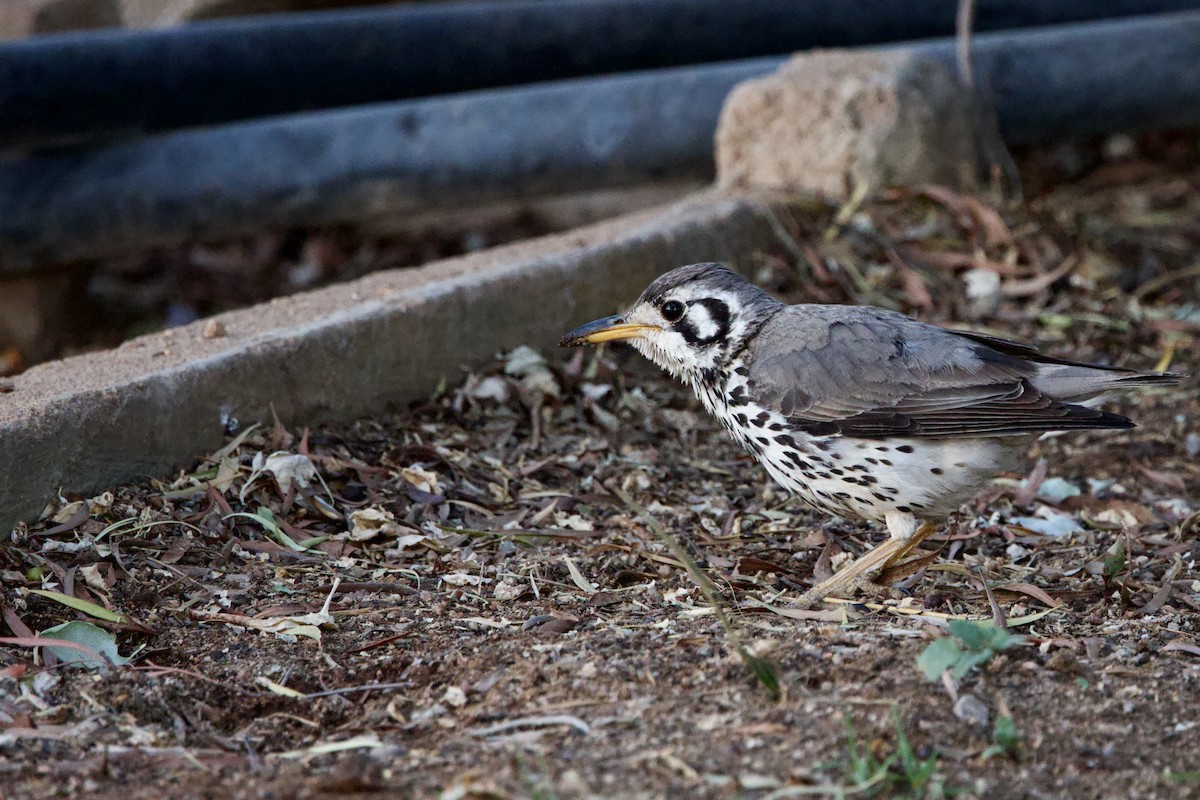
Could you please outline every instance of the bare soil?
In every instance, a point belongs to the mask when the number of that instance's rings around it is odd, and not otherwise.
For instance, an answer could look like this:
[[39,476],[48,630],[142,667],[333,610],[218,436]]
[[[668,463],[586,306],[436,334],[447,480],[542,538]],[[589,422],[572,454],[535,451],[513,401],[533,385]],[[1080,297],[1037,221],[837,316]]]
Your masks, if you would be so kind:
[[[807,585],[885,534],[863,525],[799,510],[684,392],[624,350],[563,354],[511,353],[409,412],[316,431],[252,428],[171,481],[146,481],[91,498],[62,496],[0,548],[4,634],[18,643],[0,645],[0,795],[6,798],[101,797],[783,798],[806,795],[1023,798],[1200,797],[1200,630],[1198,411],[1194,379],[1176,391],[1123,398],[1114,405],[1140,422],[1132,431],[1063,436],[1031,444],[1028,472],[1002,476],[931,541],[912,575],[894,575],[912,597],[799,611],[793,603]],[[1113,157],[1086,177],[1007,210],[941,190],[897,192],[842,209],[812,200],[779,210],[779,251],[755,255],[759,282],[795,300],[885,303],[928,319],[1032,340],[1056,355],[1199,373],[1200,168]],[[1026,639],[958,680],[926,681],[915,659],[959,618],[1002,620]],[[130,665],[88,670],[21,643],[34,633],[75,618],[111,632]],[[905,744],[936,768],[915,787],[898,761],[865,786],[849,767],[855,752],[883,762]],[[677,538],[718,588],[733,625],[728,631],[655,525]],[[123,615],[110,623],[32,590],[52,590]],[[770,663],[781,690],[777,697],[750,671],[739,647]],[[995,749],[996,717],[1012,716],[1020,742]]]

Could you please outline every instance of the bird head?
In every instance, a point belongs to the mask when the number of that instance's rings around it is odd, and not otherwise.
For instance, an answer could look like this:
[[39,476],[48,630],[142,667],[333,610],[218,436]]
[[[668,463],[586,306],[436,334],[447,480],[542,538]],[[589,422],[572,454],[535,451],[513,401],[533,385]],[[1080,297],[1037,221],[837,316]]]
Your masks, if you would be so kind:
[[719,369],[740,346],[781,304],[734,272],[718,264],[706,263],[681,267],[659,276],[625,313],[594,321],[569,332],[560,341],[560,346],[578,346],[617,340],[626,341],[645,356],[677,377],[691,379],[713,369]]

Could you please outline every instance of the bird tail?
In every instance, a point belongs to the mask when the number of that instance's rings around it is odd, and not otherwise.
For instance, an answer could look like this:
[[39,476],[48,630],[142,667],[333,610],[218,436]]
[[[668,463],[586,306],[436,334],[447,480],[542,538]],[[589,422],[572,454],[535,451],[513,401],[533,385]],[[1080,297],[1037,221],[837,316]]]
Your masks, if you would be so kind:
[[1081,404],[1109,393],[1146,388],[1164,388],[1179,385],[1186,376],[1181,373],[1149,371],[1140,371],[1118,368],[1066,363],[1041,363],[1033,382],[1039,389],[1062,401]]

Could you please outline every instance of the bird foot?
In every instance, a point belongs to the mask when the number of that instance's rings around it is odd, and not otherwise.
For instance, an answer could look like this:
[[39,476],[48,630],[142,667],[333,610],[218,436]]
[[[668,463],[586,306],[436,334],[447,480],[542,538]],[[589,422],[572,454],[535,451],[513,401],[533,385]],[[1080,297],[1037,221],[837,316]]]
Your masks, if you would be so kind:
[[841,576],[836,575],[828,581],[813,587],[803,594],[796,603],[798,607],[804,609],[813,609],[821,605],[827,597],[837,595],[849,599],[858,594],[869,595],[881,599],[902,599],[907,595],[895,587],[879,583],[875,580],[876,574],[864,573],[833,584],[833,580]]
[[904,594],[894,587],[878,583],[875,579],[888,568],[907,555],[922,541],[934,532],[934,527],[926,522],[909,539],[892,538],[869,551],[834,575],[815,585],[802,595],[798,602],[800,608],[811,609],[817,607],[830,595],[849,597],[860,592],[890,599],[904,598]]

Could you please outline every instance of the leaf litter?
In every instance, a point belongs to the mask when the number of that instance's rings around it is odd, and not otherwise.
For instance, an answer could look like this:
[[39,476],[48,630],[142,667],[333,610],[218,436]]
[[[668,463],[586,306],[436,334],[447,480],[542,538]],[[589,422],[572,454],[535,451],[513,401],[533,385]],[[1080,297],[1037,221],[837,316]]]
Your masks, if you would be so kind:
[[[1031,445],[1032,474],[1003,476],[945,527],[899,581],[913,595],[899,601],[853,600],[810,612],[792,606],[810,582],[884,535],[868,526],[805,513],[729,442],[687,393],[620,349],[559,354],[518,348],[405,413],[304,432],[253,425],[175,479],[114,487],[95,498],[64,496],[38,522],[16,529],[0,555],[4,624],[12,635],[0,642],[0,771],[15,795],[176,796],[182,779],[196,795],[340,794],[383,769],[390,789],[414,796],[523,797],[546,785],[559,797],[722,796],[823,791],[852,713],[867,749],[910,735],[917,753],[967,796],[1019,796],[1035,789],[1063,796],[1166,796],[1200,747],[1197,538],[1200,474],[1190,445],[1198,438],[1195,387],[1117,401],[1141,423],[1134,431],[1049,438]],[[933,187],[858,197],[845,207],[805,199],[773,211],[780,246],[750,262],[760,283],[797,301],[882,303],[931,321],[1033,340],[1052,354],[1148,367],[1169,356],[1177,370],[1200,373],[1197,278],[1189,271],[1200,256],[1200,169],[1146,160],[1139,177],[1104,183],[1130,167],[1117,160],[1014,209]],[[98,678],[64,653],[41,662],[27,641],[58,626],[86,625],[111,662]],[[995,610],[1021,644],[990,649],[986,674],[963,667],[980,659],[943,638],[948,626],[995,619]],[[957,701],[921,678],[916,659],[933,641],[959,672]],[[893,725],[892,706],[910,721],[906,734]],[[964,721],[994,714],[997,730]]]

